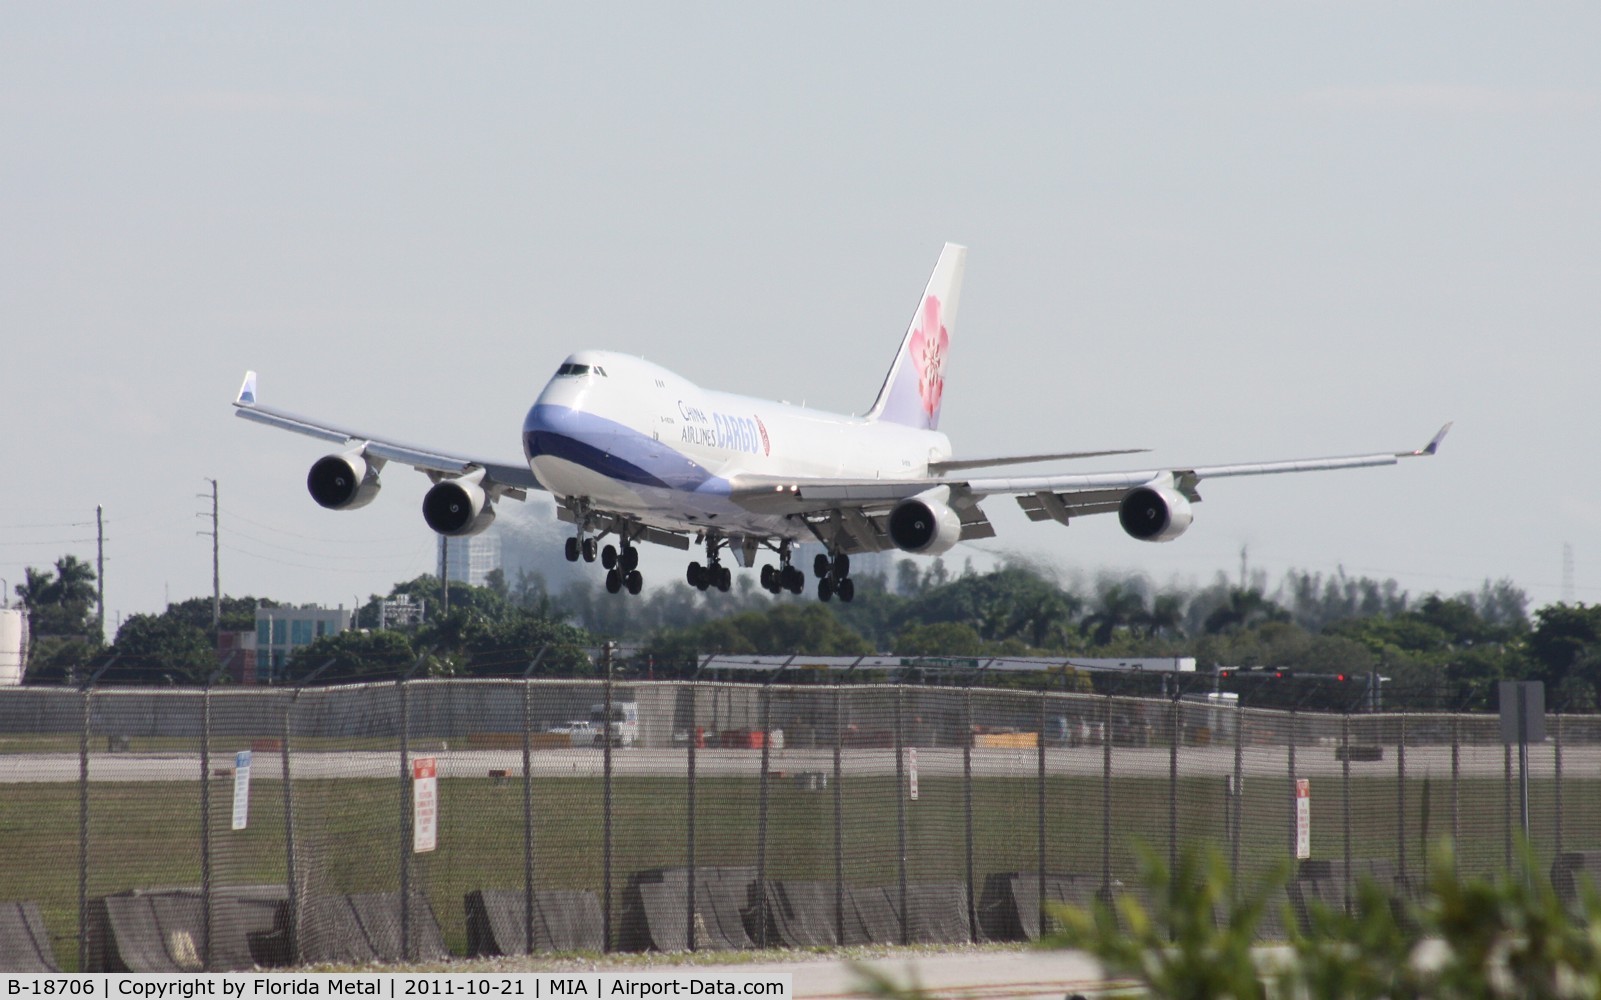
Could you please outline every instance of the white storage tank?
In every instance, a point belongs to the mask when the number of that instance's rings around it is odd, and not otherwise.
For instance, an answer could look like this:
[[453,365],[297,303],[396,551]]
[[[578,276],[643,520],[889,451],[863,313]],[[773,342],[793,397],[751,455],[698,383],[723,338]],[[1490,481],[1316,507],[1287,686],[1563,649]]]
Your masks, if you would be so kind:
[[0,608],[0,686],[16,686],[21,684],[25,662],[27,628],[25,612],[21,609],[9,608]]

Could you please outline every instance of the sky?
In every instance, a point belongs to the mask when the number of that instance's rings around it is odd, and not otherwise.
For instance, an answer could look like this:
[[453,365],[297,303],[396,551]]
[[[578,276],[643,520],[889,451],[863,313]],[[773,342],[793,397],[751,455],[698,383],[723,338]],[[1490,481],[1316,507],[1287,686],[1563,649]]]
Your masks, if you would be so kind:
[[[396,466],[369,508],[329,513],[305,494],[304,474],[326,445],[233,418],[231,403],[246,368],[258,370],[263,401],[444,449],[519,461],[521,417],[565,355],[587,347],[639,353],[706,386],[852,413],[870,405],[943,242],[971,247],[940,422],[959,456],[1150,447],[1132,466],[1210,464],[1420,448],[1447,419],[1457,423],[1437,457],[1385,468],[1203,483],[1194,526],[1171,544],[1134,542],[1108,517],[1034,525],[1004,496],[986,502],[999,536],[952,551],[946,562],[1025,556],[1068,576],[1137,571],[1161,586],[1250,569],[1394,577],[1413,593],[1475,591],[1483,580],[1509,578],[1539,604],[1601,600],[1601,423],[1595,415],[1601,341],[1601,6],[1293,1],[1192,4],[743,3],[605,4],[7,3],[0,43],[0,409],[7,471],[0,503],[0,574],[6,589],[67,553],[94,560],[96,505],[104,507],[107,622],[211,592],[210,482],[218,482],[223,592],[346,606],[434,567],[436,543],[419,516],[426,479]],[[682,556],[664,551],[647,562],[647,585],[682,586]],[[1075,470],[1131,467],[1105,458]]]

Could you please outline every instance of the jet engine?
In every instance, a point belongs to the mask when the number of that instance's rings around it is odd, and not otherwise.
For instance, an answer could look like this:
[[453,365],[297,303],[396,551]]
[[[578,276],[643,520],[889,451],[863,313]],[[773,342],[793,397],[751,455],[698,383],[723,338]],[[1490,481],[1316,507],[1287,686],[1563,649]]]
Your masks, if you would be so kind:
[[903,500],[891,510],[888,520],[888,529],[891,540],[901,550],[916,554],[939,555],[949,550],[960,540],[962,529],[960,517],[949,505],[949,487],[939,487]]
[[423,514],[428,525],[439,534],[455,537],[474,535],[488,528],[495,519],[495,510],[480,483],[482,476],[481,471],[475,476],[445,479],[430,488],[423,499]]
[[1118,509],[1120,524],[1129,535],[1139,540],[1153,542],[1165,542],[1178,538],[1193,522],[1192,504],[1184,495],[1169,487],[1142,486],[1131,491],[1123,498]]
[[315,462],[308,473],[307,487],[314,500],[325,508],[336,510],[356,509],[366,506],[377,496],[380,486],[378,474],[381,462],[370,462],[358,451],[345,454],[329,455]]

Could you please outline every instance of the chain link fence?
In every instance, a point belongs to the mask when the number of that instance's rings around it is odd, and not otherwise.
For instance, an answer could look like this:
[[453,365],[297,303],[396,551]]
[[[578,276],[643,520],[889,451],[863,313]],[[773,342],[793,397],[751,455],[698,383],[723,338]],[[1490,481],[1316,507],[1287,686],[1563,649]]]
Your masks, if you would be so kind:
[[[1252,708],[1205,699],[886,685],[428,680],[295,690],[14,689],[0,692],[0,921],[0,965],[146,971],[435,959],[468,954],[1018,940],[1039,936],[1049,900],[1084,902],[1138,889],[1142,851],[1171,863],[1186,845],[1212,844],[1246,885],[1296,863],[1296,875],[1264,932],[1272,937],[1310,896],[1340,903],[1364,875],[1416,886],[1444,836],[1464,874],[1510,868],[1524,820],[1517,761],[1492,716],[1452,714],[1328,714]],[[1537,864],[1569,872],[1601,845],[1601,718],[1552,715],[1546,741],[1528,748],[1528,829]]]

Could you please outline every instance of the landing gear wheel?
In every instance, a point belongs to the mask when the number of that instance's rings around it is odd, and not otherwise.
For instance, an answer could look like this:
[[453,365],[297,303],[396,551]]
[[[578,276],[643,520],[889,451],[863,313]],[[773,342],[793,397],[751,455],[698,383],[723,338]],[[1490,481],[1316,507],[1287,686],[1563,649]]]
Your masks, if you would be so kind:
[[570,537],[566,539],[565,548],[565,557],[568,562],[577,562],[580,557],[580,545],[578,537]]
[[716,585],[719,591],[726,593],[731,590],[732,576],[731,571],[726,567],[719,566],[715,568],[717,577]]
[[824,576],[817,584],[817,595],[820,601],[827,602],[833,597],[833,583],[828,577]]
[[805,587],[805,574],[792,567],[785,567],[783,586],[795,595],[800,595]]
[[839,598],[843,603],[849,603],[853,600],[854,594],[854,582],[848,577],[839,581],[836,587]]
[[617,551],[614,546],[608,544],[602,549],[600,558],[604,568],[610,570],[616,567],[618,563],[618,556]]
[[850,560],[848,555],[844,553],[839,553],[833,557],[831,574],[836,581],[844,581],[849,575],[850,565]]
[[699,562],[691,562],[686,569],[686,580],[689,585],[700,590],[706,590],[703,569]]
[[582,543],[582,555],[585,562],[594,562],[597,556],[598,544],[596,540],[592,538],[585,538]]
[[632,572],[638,568],[639,558],[638,550],[630,545],[621,550],[619,557],[619,564],[625,572]]
[[760,583],[763,589],[771,593],[776,593],[779,589],[775,582],[775,571],[773,566],[769,565],[763,565],[760,572]]
[[630,595],[637,595],[641,592],[642,586],[642,575],[638,570],[628,571],[624,579],[624,585]]
[[607,572],[605,583],[607,591],[612,594],[616,594],[620,592],[623,583],[621,574],[617,569],[613,569]]
[[830,565],[828,555],[820,553],[814,558],[814,576],[820,579],[828,577]]

